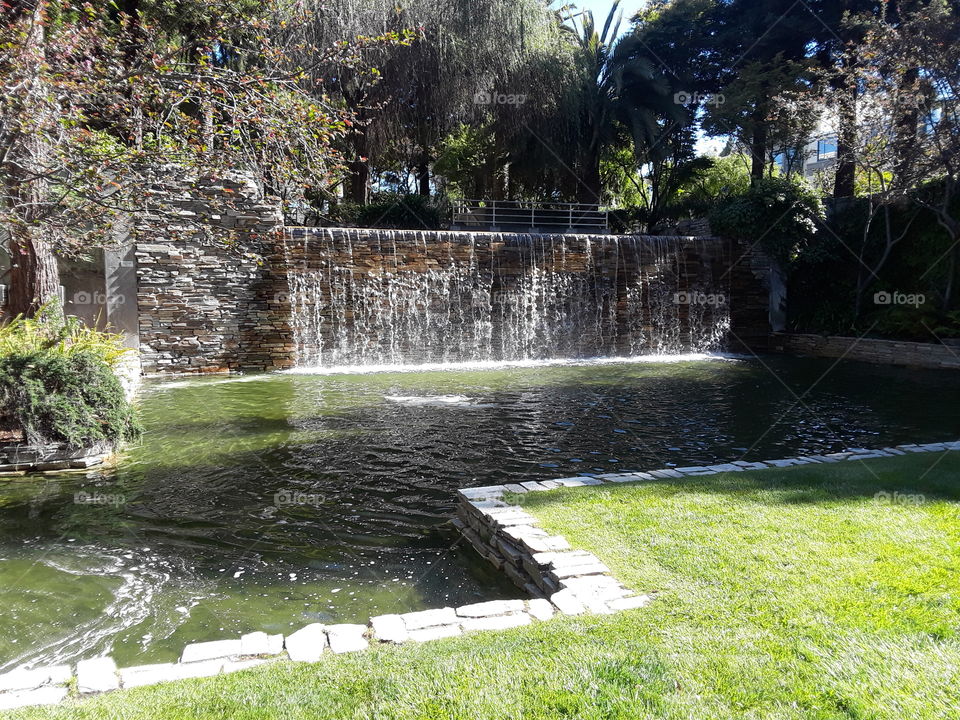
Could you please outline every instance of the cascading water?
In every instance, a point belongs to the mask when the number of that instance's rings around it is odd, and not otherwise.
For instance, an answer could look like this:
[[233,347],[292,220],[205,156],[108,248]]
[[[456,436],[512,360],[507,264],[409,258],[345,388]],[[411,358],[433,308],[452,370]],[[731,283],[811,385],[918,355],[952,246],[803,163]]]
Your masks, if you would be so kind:
[[441,233],[381,230],[302,229],[286,240],[291,319],[298,366],[383,365],[539,359],[698,352],[721,349],[730,321],[723,243],[707,238]]

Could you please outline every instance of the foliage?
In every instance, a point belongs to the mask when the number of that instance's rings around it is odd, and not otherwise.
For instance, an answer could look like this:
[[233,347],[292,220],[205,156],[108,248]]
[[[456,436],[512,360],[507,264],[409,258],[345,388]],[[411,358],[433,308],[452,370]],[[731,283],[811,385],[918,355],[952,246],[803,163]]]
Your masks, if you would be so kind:
[[708,216],[715,206],[729,197],[746,194],[749,190],[751,182],[749,157],[739,153],[735,153],[721,157],[709,159],[709,164],[680,185],[673,200],[665,211],[676,217],[685,217]]
[[711,227],[715,233],[744,241],[751,245],[758,242],[785,269],[801,252],[812,244],[817,234],[817,223],[825,217],[823,207],[819,198],[803,185],[783,178],[769,177],[759,179],[744,193],[730,197],[721,202],[710,216]]
[[74,448],[88,447],[102,442],[117,443],[136,438],[140,432],[140,427],[114,371],[124,354],[130,351],[122,347],[119,336],[84,327],[76,318],[63,319],[57,309],[47,305],[33,320],[20,317],[0,327],[0,415],[23,429],[27,441],[33,445],[62,442]]
[[374,196],[368,204],[344,203],[332,209],[330,220],[335,224],[361,227],[430,230],[441,229],[449,224],[449,209],[441,200],[416,194],[388,193],[381,193]]

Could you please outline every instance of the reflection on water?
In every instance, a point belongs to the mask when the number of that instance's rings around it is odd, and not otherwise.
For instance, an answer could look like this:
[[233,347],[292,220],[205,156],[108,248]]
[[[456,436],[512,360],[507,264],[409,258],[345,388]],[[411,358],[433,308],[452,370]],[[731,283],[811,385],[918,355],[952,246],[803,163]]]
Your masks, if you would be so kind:
[[152,383],[140,397],[148,434],[113,470],[0,480],[0,669],[24,661],[65,661],[109,650],[124,664],[171,660],[186,643],[258,630],[287,632],[309,621],[364,621],[368,615],[517,595],[511,585],[458,544],[456,534],[445,524],[452,514],[455,489],[459,486],[737,459],[755,459],[911,441],[936,441],[960,437],[960,380],[952,374],[886,368],[773,358],[760,362],[739,360],[532,366],[465,371],[352,374],[292,374]]

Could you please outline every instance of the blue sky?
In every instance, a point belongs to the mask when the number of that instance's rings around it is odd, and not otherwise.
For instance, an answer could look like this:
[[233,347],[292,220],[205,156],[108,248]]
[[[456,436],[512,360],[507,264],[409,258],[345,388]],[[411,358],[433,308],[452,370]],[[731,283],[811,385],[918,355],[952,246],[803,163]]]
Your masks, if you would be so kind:
[[[592,11],[596,22],[601,23],[604,21],[612,5],[611,0],[569,0],[580,9],[588,9]],[[646,3],[641,0],[622,0],[620,7],[624,20],[621,26],[621,31],[625,29],[631,16]],[[564,3],[555,0],[554,6],[559,6]]]

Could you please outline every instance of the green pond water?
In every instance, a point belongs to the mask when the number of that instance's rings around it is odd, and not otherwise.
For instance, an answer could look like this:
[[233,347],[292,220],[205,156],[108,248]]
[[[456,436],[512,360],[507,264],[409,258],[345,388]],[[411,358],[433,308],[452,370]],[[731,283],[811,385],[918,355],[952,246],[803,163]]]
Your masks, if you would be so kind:
[[173,660],[188,642],[229,637],[250,631],[289,632],[308,622],[365,622],[369,615],[521,595],[510,583],[472,554],[449,526],[457,487],[595,473],[833,451],[849,448],[960,438],[960,375],[777,357],[773,358],[551,365],[448,371],[260,375],[147,383],[138,398],[147,430],[141,446],[130,448],[113,469],[0,479],[0,671],[21,663],[60,662],[111,652],[122,665]]

